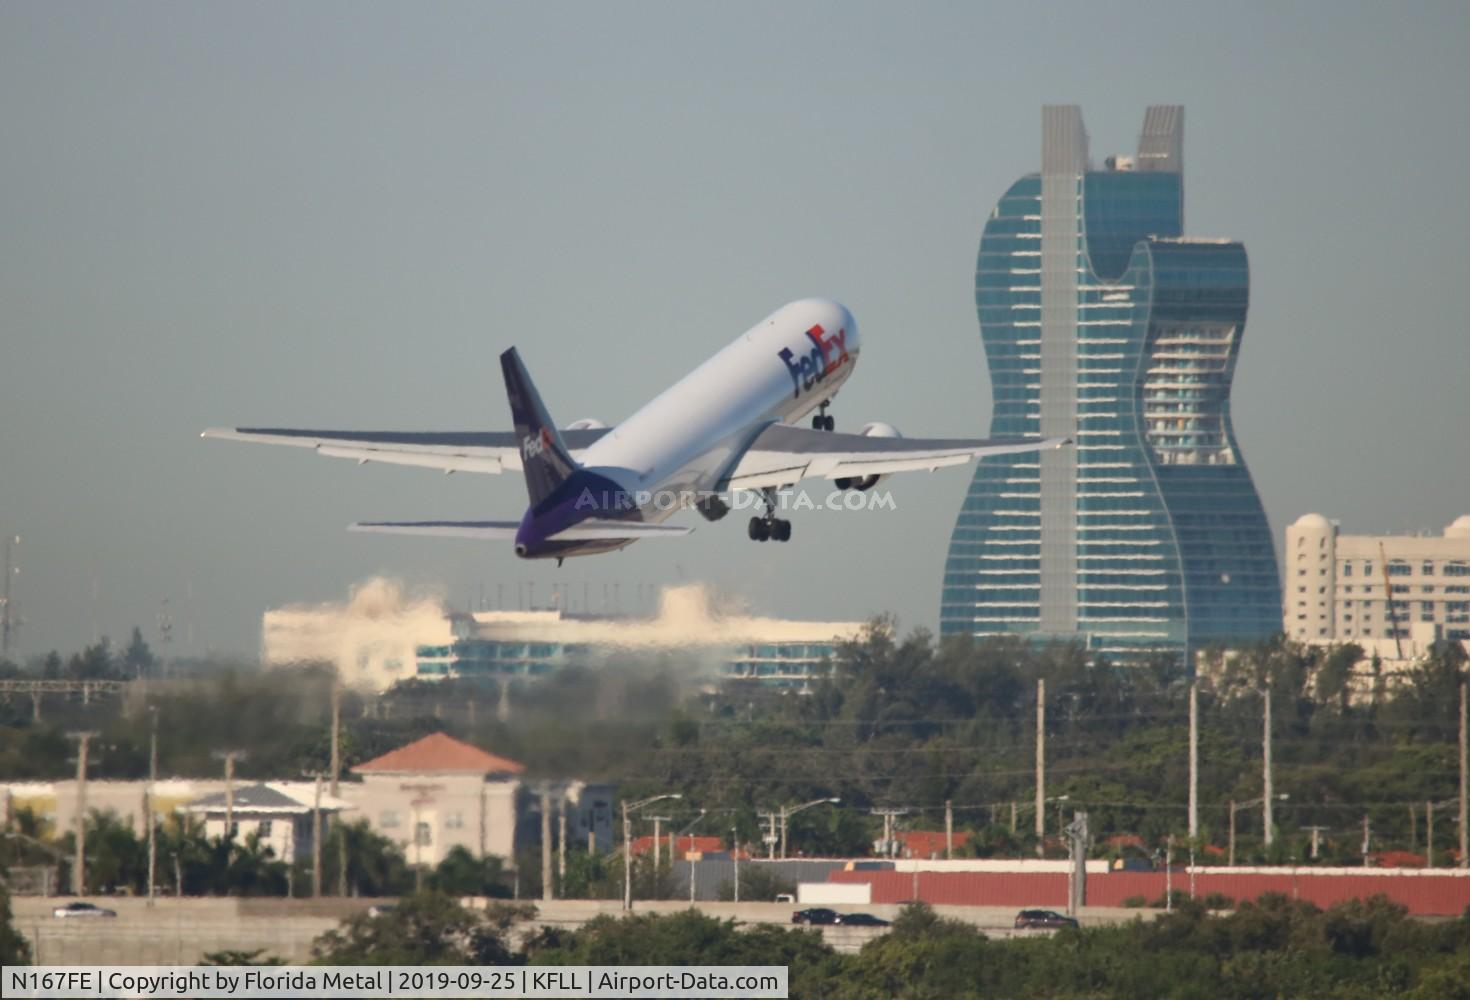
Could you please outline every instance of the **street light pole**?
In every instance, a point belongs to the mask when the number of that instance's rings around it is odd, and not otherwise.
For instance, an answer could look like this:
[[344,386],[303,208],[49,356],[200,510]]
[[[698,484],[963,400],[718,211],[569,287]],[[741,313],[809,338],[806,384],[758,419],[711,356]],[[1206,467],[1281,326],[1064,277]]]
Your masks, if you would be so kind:
[[1271,797],[1263,796],[1241,803],[1231,800],[1229,804],[1230,813],[1229,819],[1228,857],[1227,865],[1233,867],[1235,863],[1235,846],[1236,814],[1240,811],[1259,805],[1265,805],[1268,810],[1272,801],[1286,801],[1290,797],[1288,793],[1282,793]]
[[[695,826],[705,818],[707,810],[701,808],[697,817],[679,832],[671,834],[670,856],[672,869],[677,850],[677,843],[680,837],[690,834]],[[696,861],[689,860],[690,900],[691,904],[695,904],[696,894]]]
[[156,851],[156,804],[155,800],[157,776],[157,728],[158,708],[153,706],[150,710],[150,749],[149,780],[145,818],[148,825],[147,831],[148,845],[148,864],[147,869],[148,887],[147,898],[149,907],[154,906],[155,896]]
[[779,836],[780,852],[780,858],[784,861],[787,857],[787,841],[788,821],[790,817],[803,810],[822,804],[840,804],[841,800],[837,797],[831,797],[811,801],[792,808],[782,807],[779,814],[780,826]]

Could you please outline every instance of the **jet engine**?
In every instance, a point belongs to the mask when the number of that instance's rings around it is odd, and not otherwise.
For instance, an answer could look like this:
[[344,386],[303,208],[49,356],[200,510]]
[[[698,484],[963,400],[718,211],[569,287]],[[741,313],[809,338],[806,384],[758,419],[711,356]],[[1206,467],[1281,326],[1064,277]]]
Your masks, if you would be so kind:
[[[840,489],[848,489],[861,492],[870,490],[887,477],[875,474],[860,478],[844,477],[835,480],[835,485]],[[903,438],[902,433],[890,424],[882,422],[871,422],[864,425],[859,432],[860,436],[883,438]]]

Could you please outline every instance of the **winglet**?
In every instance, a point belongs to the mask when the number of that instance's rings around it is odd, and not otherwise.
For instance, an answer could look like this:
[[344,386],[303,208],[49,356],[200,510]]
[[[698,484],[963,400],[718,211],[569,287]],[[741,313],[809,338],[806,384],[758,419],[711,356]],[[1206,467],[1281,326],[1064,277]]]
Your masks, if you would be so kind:
[[503,353],[500,358],[515,431],[519,446],[530,501],[533,507],[539,505],[578,468],[561,438],[516,350],[514,346]]

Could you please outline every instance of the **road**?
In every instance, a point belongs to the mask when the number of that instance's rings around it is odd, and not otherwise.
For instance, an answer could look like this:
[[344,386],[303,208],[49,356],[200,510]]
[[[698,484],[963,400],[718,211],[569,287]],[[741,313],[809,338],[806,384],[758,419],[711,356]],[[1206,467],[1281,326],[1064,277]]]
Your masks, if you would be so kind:
[[[210,898],[160,898],[152,908],[143,899],[99,897],[91,901],[118,912],[117,918],[55,919],[51,910],[67,898],[13,897],[15,925],[33,944],[35,962],[43,964],[195,964],[208,953],[225,950],[256,951],[295,963],[310,961],[312,940],[378,900],[328,898],[312,900]],[[620,901],[534,901],[538,914],[532,926],[578,927],[597,916],[622,914]],[[789,924],[796,906],[788,903],[702,903],[696,908],[711,916],[746,923]],[[1014,932],[1015,908],[935,906],[938,914],[971,923],[996,939],[1047,932]],[[882,928],[836,926],[819,928],[825,940],[840,952],[857,952],[865,942],[884,932]],[[1086,908],[1080,917],[1084,925],[1105,924],[1152,916],[1153,910]],[[639,901],[635,906],[636,913],[678,913],[689,909],[688,901]],[[867,906],[838,906],[833,909],[868,912],[891,920],[901,908],[890,903]],[[484,900],[466,900],[472,906]]]

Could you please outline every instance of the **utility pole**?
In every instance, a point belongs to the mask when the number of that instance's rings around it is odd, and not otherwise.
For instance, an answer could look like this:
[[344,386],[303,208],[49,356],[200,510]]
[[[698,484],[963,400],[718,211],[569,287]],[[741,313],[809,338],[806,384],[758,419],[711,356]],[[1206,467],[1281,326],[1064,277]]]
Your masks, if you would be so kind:
[[1165,861],[1165,913],[1172,912],[1172,861],[1173,833],[1166,836]]
[[1199,740],[1198,715],[1198,680],[1190,682],[1189,697],[1188,803],[1188,834],[1191,840],[1196,840],[1199,835],[1198,812],[1198,744]]
[[1039,858],[1044,856],[1045,824],[1044,808],[1045,800],[1045,685],[1044,678],[1038,678],[1037,685],[1036,725],[1036,768],[1035,813],[1036,854]]
[[78,741],[77,766],[77,792],[75,822],[75,849],[71,882],[73,895],[85,895],[85,827],[87,766],[89,741],[99,734],[94,731],[75,731],[67,734],[68,738]]
[[632,908],[632,870],[631,847],[631,813],[655,802],[667,799],[682,799],[682,793],[666,793],[645,798],[632,803],[625,800],[622,803],[624,848],[623,852],[624,872],[624,890],[623,909],[629,912]]
[[733,899],[737,904],[740,900],[739,848],[738,829],[732,826],[732,852],[734,879],[733,878],[734,890]]
[[945,803],[945,824],[946,846],[946,860],[953,860],[953,825],[952,802],[947,799]]
[[540,794],[542,875],[542,900],[551,900],[555,898],[555,893],[552,875],[551,812],[551,797],[549,789],[543,784]]
[[768,848],[768,860],[774,860],[778,838],[777,834],[778,812],[758,812],[758,818],[765,822],[767,831],[762,838]]
[[1273,845],[1273,805],[1274,799],[1272,765],[1272,702],[1269,675],[1262,695],[1264,699],[1263,748],[1263,787],[1264,791],[1263,816],[1263,841],[1268,850]]
[[3,589],[0,589],[0,659],[8,659],[15,622],[12,611],[11,596],[11,588],[12,578],[20,571],[13,564],[13,546],[20,544],[20,535],[6,536],[4,548],[4,576]]
[[1470,753],[1466,753],[1470,743],[1467,739],[1467,681],[1462,677],[1459,687],[1460,706],[1459,723],[1459,867],[1464,868],[1470,867],[1470,793],[1470,759]]
[[1361,850],[1364,868],[1369,865],[1369,855],[1371,847],[1371,821],[1369,815],[1365,813],[1362,820],[1362,837]]
[[334,673],[330,692],[331,714],[330,757],[330,794],[334,799],[339,795],[340,759],[340,711],[341,689],[340,678]]
[[1088,816],[1086,812],[1076,812],[1072,823],[1067,828],[1065,832],[1069,840],[1072,865],[1069,871],[1068,888],[1068,913],[1075,916],[1086,903],[1086,856],[1089,838]]
[[1316,825],[1301,828],[1305,831],[1310,833],[1311,838],[1310,857],[1314,860],[1319,857],[1320,837],[1321,833],[1329,829],[1328,827]]
[[567,826],[566,799],[564,795],[558,798],[558,877],[560,884],[564,886],[566,875],[566,848]]
[[1235,802],[1232,798],[1229,803],[1228,847],[1227,856],[1227,866],[1234,867],[1235,861],[1236,817],[1237,810]]
[[155,898],[156,846],[156,830],[155,801],[157,777],[157,728],[158,708],[153,706],[150,710],[150,754],[148,791],[146,797],[145,819],[147,823],[148,863],[147,868],[148,890],[148,906],[153,906]]
[[[653,857],[655,881],[661,868],[661,858],[662,842],[661,838],[662,822],[671,821],[671,817],[658,815],[649,817],[654,824],[653,843]],[[671,848],[671,862],[673,852]]]
[[314,795],[312,825],[313,842],[312,873],[312,890],[313,898],[320,898],[322,894],[322,884],[321,855],[323,831],[321,805],[323,775],[321,770],[313,771],[314,783]]
[[233,819],[234,803],[234,765],[237,760],[245,759],[247,755],[244,751],[236,750],[214,752],[213,757],[224,760],[224,768],[226,813],[224,835],[224,839],[234,839],[234,823]]
[[871,810],[869,814],[882,816],[884,824],[883,853],[885,857],[894,857],[898,854],[894,828],[894,821],[897,817],[907,814],[908,808],[876,808]]

